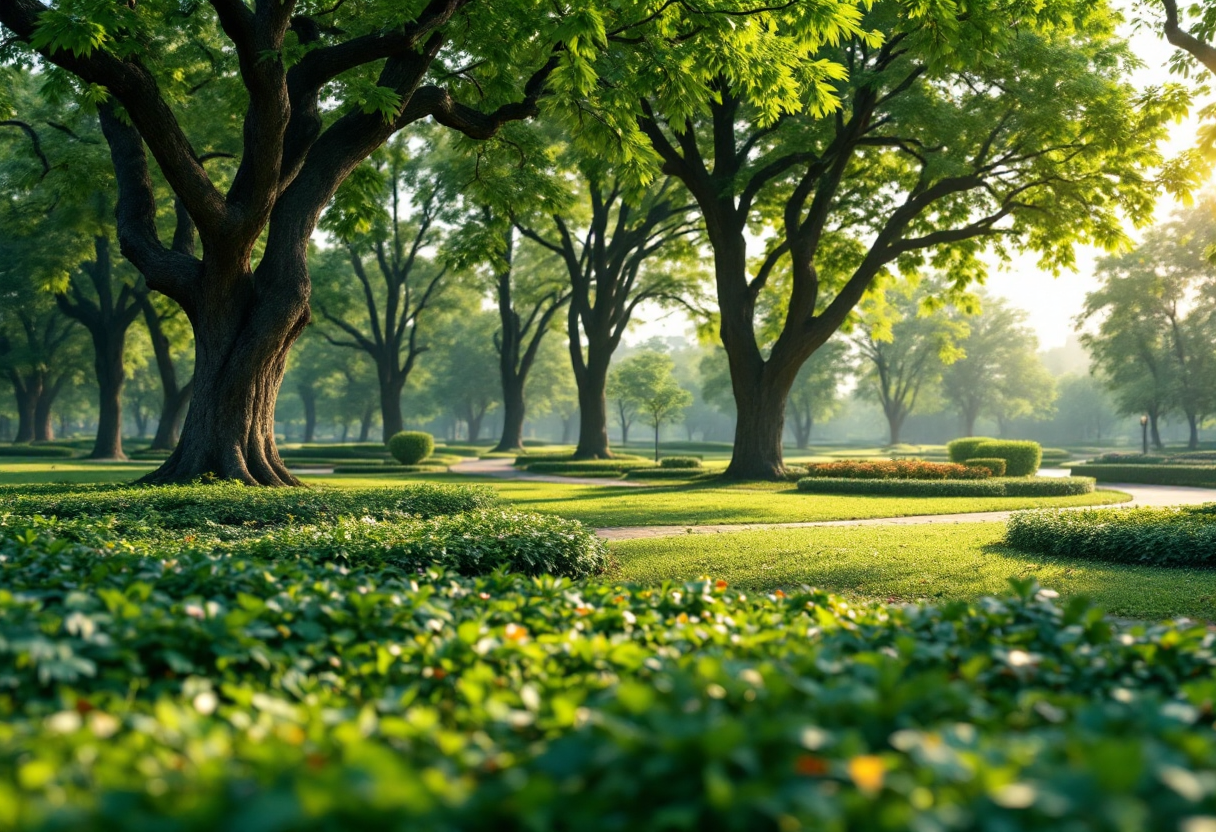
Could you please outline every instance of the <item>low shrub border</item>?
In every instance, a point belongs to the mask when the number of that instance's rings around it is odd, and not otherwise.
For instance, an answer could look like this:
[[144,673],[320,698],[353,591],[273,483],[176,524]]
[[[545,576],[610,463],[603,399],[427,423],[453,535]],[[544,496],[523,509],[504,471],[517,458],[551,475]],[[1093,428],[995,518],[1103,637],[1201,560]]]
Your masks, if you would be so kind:
[[797,481],[797,490],[807,493],[830,494],[857,494],[923,497],[980,497],[984,496],[1035,497],[1086,495],[1094,491],[1094,479],[1083,477],[990,478],[970,480],[845,479],[806,477]]
[[937,606],[859,603],[807,589],[747,597],[709,579],[657,588],[500,575],[476,579],[298,559],[267,562],[189,553],[165,562],[64,545],[37,536],[0,537],[0,796],[0,821],[14,830],[81,829],[289,829],[502,829],[659,830],[673,827],[710,830],[861,829],[867,830],[1116,829],[1131,815],[1144,829],[1193,830],[1195,817],[1213,814],[1216,738],[1208,711],[1216,665],[1211,638],[1202,626],[1148,625],[1122,629],[1079,600],[1058,606],[1028,581],[1009,597]]
[[966,480],[984,479],[990,475],[987,468],[978,468],[952,463],[927,462],[919,460],[843,460],[823,463],[811,463],[806,466],[807,476],[815,478],[931,480],[961,479]]
[[31,444],[27,445],[21,444],[13,445],[0,445],[0,457],[25,458],[52,458],[59,459],[70,458],[75,455],[75,451],[69,447],[54,445]]
[[1149,563],[1174,566],[1216,566],[1216,503],[1207,505],[1166,508],[1153,507],[1093,510],[1038,510],[1013,513],[1007,525],[1007,543],[1020,550],[1042,555],[1132,563]]
[[659,463],[659,467],[667,469],[699,469],[703,467],[703,463],[701,458],[692,456],[672,456],[662,458]]
[[972,458],[963,463],[965,467],[974,468],[981,468],[989,472],[992,477],[1001,477],[1005,476],[1007,468],[1007,464],[1004,459],[996,458]]
[[1129,483],[1209,487],[1216,486],[1216,466],[1198,464],[1174,465],[1099,463],[1089,463],[1071,466],[1072,474],[1093,477],[1099,482],[1110,483]]

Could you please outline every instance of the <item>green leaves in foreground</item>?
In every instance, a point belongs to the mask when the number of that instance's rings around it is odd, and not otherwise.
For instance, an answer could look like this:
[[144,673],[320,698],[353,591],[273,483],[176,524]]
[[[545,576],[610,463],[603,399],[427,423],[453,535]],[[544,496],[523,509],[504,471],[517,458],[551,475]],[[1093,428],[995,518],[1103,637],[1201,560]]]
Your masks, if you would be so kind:
[[712,580],[651,588],[502,576],[462,581],[435,573],[415,580],[398,570],[298,560],[265,561],[191,553],[167,560],[113,555],[29,534],[0,541],[0,826],[9,829],[399,829],[579,829],[1203,830],[1216,816],[1216,732],[1212,731],[1213,635],[1196,626],[1142,626],[1119,632],[1081,601],[1059,608],[1029,584],[1007,599],[940,607],[857,605],[812,590],[747,598]]

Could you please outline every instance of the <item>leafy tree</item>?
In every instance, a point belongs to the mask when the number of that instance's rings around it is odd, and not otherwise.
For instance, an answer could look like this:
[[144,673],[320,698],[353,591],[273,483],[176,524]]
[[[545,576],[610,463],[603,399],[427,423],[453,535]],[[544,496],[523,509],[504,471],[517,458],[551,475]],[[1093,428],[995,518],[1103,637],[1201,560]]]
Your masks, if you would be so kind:
[[843,400],[841,389],[851,370],[847,344],[838,339],[829,342],[813,354],[801,367],[790,392],[787,402],[787,413],[792,416],[796,447],[801,450],[808,449],[812,430],[816,422],[828,419],[838,411]]
[[654,429],[655,462],[659,460],[660,428],[664,424],[680,421],[684,409],[692,403],[692,396],[688,391],[679,386],[673,375],[674,363],[670,356],[653,350],[643,350],[624,360],[615,374],[615,386],[636,410],[638,416]]
[[[319,273],[318,298],[316,302],[331,344],[364,351],[374,362],[380,387],[381,418],[384,440],[404,429],[401,394],[419,356],[428,349],[419,340],[419,325],[437,300],[449,268],[425,254],[443,242],[442,208],[451,197],[441,171],[422,162],[434,157],[426,150],[414,153],[404,133],[377,152],[344,183],[320,224],[341,242],[350,269],[338,268],[330,256],[331,267]],[[360,299],[351,298],[349,274],[353,272],[362,291]]]
[[314,330],[303,336],[298,347],[290,356],[286,382],[298,398],[302,409],[303,423],[302,441],[308,443],[315,442],[319,416],[318,408],[323,400],[333,398],[343,378],[342,365],[344,356],[336,356],[334,347]]
[[880,303],[866,310],[859,323],[854,341],[859,353],[859,374],[863,377],[857,393],[879,404],[888,423],[890,445],[899,444],[902,427],[908,416],[933,393],[946,367],[964,356],[957,343],[967,334],[967,326],[942,307],[931,304],[936,287],[926,286],[916,291],[894,291],[890,293],[890,306]]
[[[630,194],[621,175],[590,159],[574,165],[578,185],[575,195],[584,213],[570,218],[554,211],[547,217],[517,218],[517,226],[525,236],[556,254],[567,270],[570,298],[567,318],[568,342],[579,398],[580,429],[575,459],[610,458],[607,428],[607,384],[610,364],[637,307],[647,301],[685,303],[697,279],[671,261],[688,250],[682,243],[697,230],[673,181],[667,179],[637,194]],[[660,251],[667,262],[656,263]]]
[[1121,414],[1149,416],[1154,443],[1160,448],[1159,420],[1172,409],[1184,415],[1189,427],[1189,447],[1197,448],[1199,426],[1205,416],[1216,410],[1216,351],[1211,325],[1216,311],[1216,270],[1208,263],[1206,252],[1213,239],[1209,223],[1213,205],[1206,203],[1145,235],[1144,242],[1132,252],[1103,260],[1099,265],[1103,286],[1089,295],[1080,321],[1101,318],[1097,331],[1082,336],[1097,369],[1114,395]]
[[484,310],[468,311],[469,306],[475,308],[479,298],[471,294],[448,315],[433,336],[437,346],[428,393],[434,400],[437,409],[453,416],[466,425],[468,441],[480,441],[484,419],[501,401],[502,390],[494,338],[500,321],[497,313]]
[[161,392],[158,425],[150,447],[154,450],[172,451],[177,443],[193,392],[193,380],[190,365],[191,344],[189,324],[181,313],[180,307],[165,298],[153,295],[145,288],[138,295],[140,308],[149,336]]
[[[633,121],[641,89],[655,90],[653,73],[694,82],[668,87],[666,98],[693,106],[706,95],[706,67],[752,78],[757,96],[780,94],[788,82],[758,43],[769,24],[752,15],[744,0],[726,0],[705,11],[688,2],[661,6],[606,3],[572,7],[523,0],[492,6],[469,0],[439,0],[407,5],[380,0],[335,4],[310,0],[219,0],[184,6],[174,0],[148,0],[127,4],[66,0],[47,6],[37,0],[5,0],[0,7],[7,61],[30,61],[30,49],[55,68],[60,87],[99,107],[119,184],[118,234],[125,255],[156,289],[185,307],[196,330],[195,394],[177,450],[149,481],[189,481],[203,474],[269,485],[296,483],[274,450],[274,407],[291,345],[309,321],[308,242],[321,211],[350,172],[401,129],[428,118],[477,140],[490,137],[506,123],[534,117],[545,94],[555,115],[589,147],[621,159],[639,182],[650,161]],[[238,148],[239,165],[225,190],[203,168],[195,135],[180,117],[185,105],[212,93],[223,100],[228,148]],[[827,41],[855,29],[857,13],[851,1],[788,6],[781,19],[799,38],[799,61]],[[198,229],[205,257],[164,246],[156,229],[156,200],[144,145]],[[827,74],[812,61],[799,74]]]
[[946,367],[942,379],[942,391],[945,398],[959,413],[964,436],[974,436],[976,421],[983,415],[1003,422],[1032,415],[1048,419],[1056,394],[1054,382],[1038,357],[1038,339],[1026,323],[1027,313],[998,298],[981,295],[981,312],[967,319],[968,333],[957,343],[964,356]]
[[618,367],[609,373],[606,389],[606,396],[615,403],[617,420],[621,430],[622,440],[622,445],[628,445],[629,430],[638,414],[637,405],[626,377],[622,376],[622,368]]
[[[893,275],[913,275],[927,263],[947,274],[946,290],[958,290],[983,276],[985,247],[1005,258],[1018,249],[1038,252],[1047,269],[1070,267],[1076,242],[1113,246],[1125,242],[1124,223],[1147,221],[1160,182],[1148,173],[1161,160],[1154,148],[1188,97],[1176,87],[1141,97],[1126,79],[1135,58],[1114,33],[1116,18],[1104,3],[1016,2],[971,4],[963,15],[955,6],[892,2],[870,6],[854,31],[817,55],[822,74],[807,78],[799,38],[781,25],[786,6],[773,12],[765,53],[788,81],[785,95],[759,95],[750,76],[720,71],[705,83],[714,90],[707,107],[692,107],[668,94],[671,84],[661,68],[653,70],[640,124],[668,175],[681,179],[698,204],[713,252],[721,339],[728,353],[739,418],[728,476],[779,479],[783,470],[781,443],[786,400],[803,362],[849,320],[861,299]],[[784,310],[776,337],[764,331],[757,313],[765,305]],[[748,250],[758,234],[765,243],[764,256],[749,260]],[[763,294],[780,291],[781,302],[764,302]]]

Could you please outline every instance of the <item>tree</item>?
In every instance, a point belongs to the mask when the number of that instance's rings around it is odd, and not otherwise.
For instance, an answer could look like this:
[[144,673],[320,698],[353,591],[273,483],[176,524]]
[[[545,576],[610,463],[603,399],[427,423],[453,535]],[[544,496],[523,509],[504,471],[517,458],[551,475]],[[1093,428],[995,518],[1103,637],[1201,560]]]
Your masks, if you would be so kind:
[[1037,338],[1026,324],[1027,313],[998,298],[981,295],[981,312],[967,319],[968,333],[957,343],[964,356],[946,367],[942,379],[942,392],[947,401],[958,411],[964,436],[974,436],[976,422],[982,415],[1002,422],[1031,415],[1047,418],[1056,395],[1054,383],[1039,359]]
[[[706,83],[715,91],[707,108],[691,108],[664,95],[671,82],[657,69],[639,122],[668,175],[681,179],[698,205],[713,252],[720,335],[729,357],[738,419],[729,477],[779,479],[783,471],[781,444],[786,400],[803,362],[849,320],[862,298],[890,275],[914,275],[927,262],[947,274],[946,288],[959,289],[983,276],[985,246],[1004,258],[1016,249],[1036,251],[1047,268],[1070,267],[1075,242],[1114,246],[1126,240],[1123,223],[1147,221],[1158,183],[1148,171],[1161,160],[1153,148],[1188,98],[1174,87],[1141,98],[1125,79],[1135,59],[1114,33],[1114,17],[1103,4],[1090,4],[1081,14],[1071,1],[984,3],[962,14],[953,6],[875,3],[841,44],[818,54],[833,81],[789,67],[787,96],[758,97],[749,77],[722,71]],[[781,24],[784,11],[774,11],[767,54],[778,72],[802,46]],[[781,288],[784,320],[775,338],[756,330],[763,293]],[[766,242],[763,257],[748,259],[757,234]]]
[[637,406],[627,381],[622,375],[622,368],[616,368],[609,373],[606,389],[606,397],[615,402],[617,419],[621,430],[622,445],[628,445],[629,430],[637,415]]
[[1099,273],[1104,280],[1100,289],[1088,295],[1081,322],[1101,317],[1097,331],[1081,337],[1091,352],[1095,366],[1113,393],[1121,414],[1148,415],[1155,444],[1160,447],[1159,420],[1172,409],[1183,414],[1189,426],[1189,448],[1198,448],[1198,427],[1205,416],[1216,410],[1216,348],[1213,344],[1212,323],[1216,310],[1216,270],[1209,264],[1206,253],[1214,237],[1210,229],[1211,203],[1203,203],[1192,211],[1150,231],[1135,251],[1099,262]]
[[442,244],[441,209],[451,196],[440,170],[420,163],[430,152],[412,153],[406,135],[400,135],[376,154],[346,181],[322,219],[321,227],[332,232],[344,247],[349,266],[362,290],[361,302],[352,300],[347,291],[350,281],[346,269],[328,269],[316,304],[324,321],[338,332],[325,335],[333,345],[364,351],[375,364],[380,391],[381,417],[384,441],[404,428],[401,400],[403,388],[426,346],[419,341],[419,324],[438,298],[449,267],[426,256],[424,251]]
[[840,340],[833,340],[818,350],[803,364],[791,388],[787,403],[787,411],[793,418],[793,425],[796,447],[805,451],[809,446],[812,429],[816,422],[830,418],[839,408],[842,401],[841,388],[849,374],[848,346]]
[[500,402],[502,393],[495,343],[499,318],[496,313],[483,310],[469,312],[469,307],[475,308],[480,298],[470,292],[464,302],[457,305],[446,317],[433,336],[437,346],[428,392],[433,399],[437,410],[450,414],[465,424],[469,442],[480,441],[484,419]]
[[163,298],[155,297],[144,287],[137,295],[141,311],[150,339],[161,391],[158,426],[149,449],[171,451],[176,446],[193,392],[193,378],[189,377],[183,384],[181,379],[192,374],[184,367],[191,344],[188,323],[183,321],[180,308]]
[[651,350],[644,350],[626,358],[616,372],[616,385],[621,395],[631,403],[639,415],[654,431],[654,461],[659,462],[660,430],[663,424],[679,421],[685,408],[692,403],[692,395],[677,384],[673,375],[674,363],[669,355]]
[[[9,32],[6,55],[22,44],[81,83],[62,84],[99,107],[118,182],[118,234],[123,252],[152,287],[182,304],[195,328],[195,394],[177,449],[148,481],[189,481],[204,474],[268,485],[296,483],[274,449],[274,407],[290,348],[309,321],[308,242],[323,208],[351,171],[401,129],[427,118],[474,139],[486,139],[508,122],[534,117],[545,94],[554,112],[589,144],[625,160],[640,179],[647,162],[631,119],[638,93],[637,65],[680,78],[725,51],[727,57],[712,62],[752,73],[759,94],[781,89],[785,79],[766,75],[768,56],[749,48],[758,36],[744,0],[729,0],[704,12],[692,4],[649,6],[602,4],[576,8],[524,0],[492,6],[470,0],[436,0],[412,6],[377,0],[351,5],[289,0],[216,0],[192,6],[161,0],[124,4],[69,0],[48,6],[36,0],[2,0],[0,22]],[[221,93],[242,129],[227,139],[240,159],[226,189],[203,169],[199,151],[174,105],[197,100],[200,77]],[[144,145],[198,230],[204,256],[162,243],[156,229],[156,199]],[[802,40],[811,48],[852,28],[856,17],[852,2],[833,0],[799,12]],[[673,91],[673,96],[691,101],[701,90]],[[705,61],[696,60],[700,43],[712,45]],[[601,69],[625,85],[598,82]]]
[[667,179],[639,194],[629,194],[621,176],[597,162],[584,160],[575,166],[580,198],[587,215],[578,225],[556,212],[549,214],[547,228],[539,225],[540,218],[516,220],[522,234],[559,256],[567,271],[570,297],[567,319],[568,343],[579,397],[580,433],[574,455],[576,459],[610,458],[606,390],[610,363],[638,306],[646,301],[684,303],[696,279],[670,263],[656,264],[660,251],[669,262],[686,250],[679,245],[697,230],[673,181]]
[[891,308],[879,304],[865,312],[854,340],[860,356],[859,374],[863,377],[857,393],[878,402],[888,422],[890,445],[898,445],[904,421],[940,380],[944,368],[963,356],[956,343],[967,334],[967,325],[951,315],[943,308],[930,305],[936,287],[923,287],[917,291],[895,291],[890,294]]

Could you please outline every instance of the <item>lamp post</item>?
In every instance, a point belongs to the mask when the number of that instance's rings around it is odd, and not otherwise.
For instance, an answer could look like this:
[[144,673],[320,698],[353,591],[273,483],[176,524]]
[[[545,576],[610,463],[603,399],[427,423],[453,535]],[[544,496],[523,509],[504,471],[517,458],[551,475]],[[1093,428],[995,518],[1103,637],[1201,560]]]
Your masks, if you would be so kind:
[[1142,430],[1142,453],[1147,456],[1148,453],[1148,427],[1149,417],[1145,415],[1140,416],[1140,423]]

